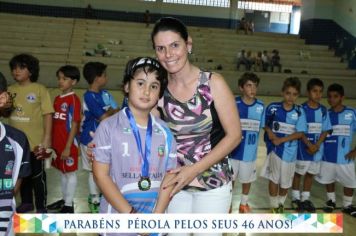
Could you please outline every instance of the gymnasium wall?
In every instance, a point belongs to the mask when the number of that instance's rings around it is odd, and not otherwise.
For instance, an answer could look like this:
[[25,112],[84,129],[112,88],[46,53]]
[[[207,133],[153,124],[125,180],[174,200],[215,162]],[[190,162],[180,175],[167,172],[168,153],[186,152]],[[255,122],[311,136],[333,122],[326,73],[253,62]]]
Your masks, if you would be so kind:
[[[236,28],[241,18],[245,13],[241,10],[237,9],[237,0],[231,0],[232,7],[228,8],[210,7],[174,4],[169,4],[165,3],[161,0],[154,2],[147,2],[139,0],[122,1],[112,0],[102,0],[98,1],[88,0],[29,0],[25,1],[17,0],[0,1],[0,11],[26,14],[67,17],[84,18],[86,5],[91,4],[96,18],[111,20],[134,21],[138,22],[143,21],[143,13],[147,8],[151,13],[153,22],[162,16],[167,15],[176,16],[182,19],[187,25],[226,28]],[[305,39],[307,44],[317,44],[328,45],[332,43],[338,35],[356,36],[356,0],[302,0],[302,18],[300,30],[301,37]],[[289,17],[279,13],[274,12],[270,14],[270,20],[269,24],[261,28],[255,28],[259,31],[269,32],[288,33]]]
[[329,45],[333,43],[337,37],[346,37],[350,39],[354,42],[356,42],[355,35],[356,37],[356,0],[302,0],[302,17],[300,31],[301,38],[305,39],[307,44],[318,44]]
[[335,11],[334,16],[334,21],[341,26],[348,32],[352,35],[356,37],[356,0],[338,0],[334,7]]
[[[47,16],[70,17],[81,18],[85,17],[85,9],[90,3],[97,18],[110,20],[133,21],[143,21],[143,13],[146,9],[150,11],[153,21],[165,15],[176,16],[182,19],[186,24],[194,26],[200,26],[224,28],[236,28],[240,20],[244,14],[243,10],[237,9],[237,0],[231,0],[231,8],[212,7],[163,3],[162,0],[158,0],[155,2],[146,2],[139,0],[122,1],[112,0],[91,1],[89,0],[65,0],[61,1],[51,0],[29,0],[25,1],[15,0],[0,1],[0,10],[5,12]],[[283,17],[279,17],[279,13],[273,12],[271,15],[271,20],[269,26],[263,28],[258,30],[269,32],[287,33],[289,20],[286,22]]]

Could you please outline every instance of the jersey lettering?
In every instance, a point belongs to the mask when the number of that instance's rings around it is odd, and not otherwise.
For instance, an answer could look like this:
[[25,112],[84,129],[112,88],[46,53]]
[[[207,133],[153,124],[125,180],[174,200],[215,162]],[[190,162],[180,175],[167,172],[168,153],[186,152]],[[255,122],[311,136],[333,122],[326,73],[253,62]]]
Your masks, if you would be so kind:
[[55,112],[53,118],[54,116],[54,119],[66,120],[66,113]]
[[130,155],[128,151],[128,144],[129,143],[125,142],[123,143],[122,143],[124,151],[123,152],[122,156],[125,157],[129,157]]

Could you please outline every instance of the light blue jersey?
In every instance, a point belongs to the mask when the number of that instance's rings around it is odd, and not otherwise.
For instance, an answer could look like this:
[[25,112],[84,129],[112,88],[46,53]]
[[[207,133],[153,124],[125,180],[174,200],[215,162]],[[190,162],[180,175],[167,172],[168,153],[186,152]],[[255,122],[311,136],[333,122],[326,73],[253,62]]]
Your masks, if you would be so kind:
[[250,105],[244,103],[241,97],[236,97],[235,100],[238,108],[240,119],[242,131],[242,140],[240,144],[233,150],[231,154],[231,158],[248,162],[252,162],[256,160],[257,156],[257,150],[259,138],[259,134],[260,130],[264,125],[264,105],[262,101],[256,99],[254,103]]
[[[280,138],[285,137],[297,132],[306,132],[307,128],[304,110],[301,106],[295,105],[292,109],[288,111],[283,108],[283,103],[281,102],[270,103],[266,110],[265,121],[265,127],[269,127],[276,136]],[[292,162],[296,161],[298,144],[298,140],[294,140],[280,144],[281,145],[275,146],[271,141],[265,133],[265,140],[267,148],[267,153],[274,152],[284,161],[288,162]]]
[[348,164],[354,161],[344,158],[352,149],[353,136],[356,131],[356,114],[355,110],[349,107],[345,107],[341,112],[335,112],[329,109],[329,114],[332,127],[332,134],[328,135],[325,141],[323,161],[340,164]]
[[83,96],[83,107],[82,105],[83,113],[83,117],[81,127],[80,142],[86,146],[93,138],[89,135],[90,131],[95,132],[99,124],[99,118],[107,111],[111,108],[116,110],[118,107],[117,103],[116,103],[111,94],[106,91],[107,90],[102,90],[98,93],[87,90]]
[[[328,112],[326,107],[322,105],[315,109],[308,106],[307,102],[302,104],[306,116],[307,126],[307,131],[305,135],[309,141],[313,144],[317,143],[320,137],[321,133],[328,131],[332,129]],[[321,161],[324,149],[324,145],[323,142],[320,146],[319,151],[312,155],[307,152],[307,147],[305,143],[301,140],[299,140],[299,146],[298,151],[297,160],[308,161]]]

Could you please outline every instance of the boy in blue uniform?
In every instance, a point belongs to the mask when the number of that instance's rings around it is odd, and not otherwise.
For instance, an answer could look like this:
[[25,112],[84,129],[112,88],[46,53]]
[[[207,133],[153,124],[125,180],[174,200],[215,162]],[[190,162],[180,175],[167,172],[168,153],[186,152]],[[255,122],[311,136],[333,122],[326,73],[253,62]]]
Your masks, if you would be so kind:
[[88,181],[89,185],[89,192],[90,194],[88,199],[89,207],[92,213],[98,213],[99,211],[100,193],[93,179],[92,166],[91,160],[87,155],[87,146],[92,140],[90,133],[95,131],[101,121],[117,112],[119,110],[117,105],[110,93],[102,89],[106,84],[108,79],[106,73],[106,65],[100,62],[89,62],[84,65],[83,72],[83,76],[89,85],[89,89],[83,94],[83,118],[81,126],[80,144],[82,159],[83,169],[89,171],[89,177]]
[[296,100],[300,93],[301,83],[297,77],[290,77],[285,80],[282,88],[283,100],[284,101],[271,103],[266,109],[265,116],[265,140],[267,148],[267,157],[261,173],[261,176],[269,179],[269,189],[270,201],[273,213],[284,213],[284,203],[287,196],[288,190],[292,185],[292,182],[295,170],[295,165],[297,153],[298,141],[306,130],[306,124],[305,115],[302,107],[295,105]]
[[239,112],[243,138],[241,143],[235,148],[231,154],[231,160],[230,158],[234,173],[233,179],[238,181],[242,183],[242,194],[239,209],[239,213],[249,213],[251,210],[248,204],[248,196],[252,182],[256,180],[257,177],[256,172],[256,166],[257,150],[259,138],[259,133],[264,121],[263,114],[264,116],[264,103],[256,98],[257,89],[260,79],[254,73],[246,72],[241,77],[238,82],[239,88],[242,93],[242,96],[236,97],[236,103]]
[[[306,115],[307,127],[307,132],[299,142],[295,174],[294,176],[292,190],[292,207],[300,212],[306,211],[309,212],[315,212],[315,205],[309,200],[311,187],[312,185],[314,175],[318,174],[320,170],[320,163],[323,152],[323,143],[326,137],[327,133],[331,130],[331,126],[329,116],[326,107],[320,104],[321,99],[324,86],[322,81],[316,77],[308,81],[307,86],[308,101],[302,104],[304,110]],[[303,187],[303,192],[300,194],[300,180],[302,176],[304,176]]]
[[323,211],[327,212],[331,212],[336,208],[335,184],[335,180],[342,184],[344,188],[343,205],[342,211],[347,214],[356,217],[356,208],[352,205],[353,193],[354,188],[356,188],[356,180],[354,160],[356,156],[356,148],[352,149],[353,135],[355,135],[356,129],[356,114],[355,109],[343,105],[344,93],[344,89],[342,85],[338,84],[333,84],[328,87],[327,94],[328,103],[331,107],[329,110],[329,114],[332,127],[332,132],[327,137],[325,141],[324,154],[322,159],[320,172],[316,179],[319,182],[326,185],[327,195],[327,201]]

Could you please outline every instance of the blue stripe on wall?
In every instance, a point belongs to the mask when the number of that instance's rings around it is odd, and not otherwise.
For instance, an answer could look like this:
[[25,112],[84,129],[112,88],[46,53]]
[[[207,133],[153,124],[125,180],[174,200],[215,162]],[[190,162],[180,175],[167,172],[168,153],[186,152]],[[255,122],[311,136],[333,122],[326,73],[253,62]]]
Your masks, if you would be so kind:
[[271,23],[269,28],[268,31],[269,32],[282,33],[287,34],[288,32],[288,28],[289,24],[275,23]]

